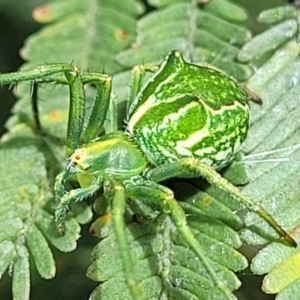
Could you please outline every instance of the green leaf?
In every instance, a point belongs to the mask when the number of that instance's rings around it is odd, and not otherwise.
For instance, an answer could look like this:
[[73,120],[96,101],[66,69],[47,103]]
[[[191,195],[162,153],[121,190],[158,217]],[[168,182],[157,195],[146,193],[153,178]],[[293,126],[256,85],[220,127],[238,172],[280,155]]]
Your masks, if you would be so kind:
[[276,8],[263,11],[260,13],[257,19],[260,23],[271,24],[275,23],[289,19],[292,19],[297,17],[297,13],[295,9],[291,6],[288,6],[284,5],[286,6],[276,7]]
[[28,232],[26,236],[27,245],[29,249],[31,254],[34,258],[37,269],[42,278],[49,279],[54,277],[56,271],[55,267],[55,263],[50,249],[47,242],[41,232],[33,225],[32,225]]
[[300,275],[299,268],[299,256],[300,254],[298,250],[289,248],[288,250],[286,246],[273,244],[265,248],[260,251],[253,260],[251,268],[254,273],[259,274],[264,274],[268,270],[269,274],[265,276],[263,283],[263,290],[267,293],[272,294],[279,293],[287,287],[294,282],[299,279]]
[[1,260],[0,263],[0,274],[3,274],[6,270],[10,264],[15,254],[15,249],[14,244],[10,241],[3,241],[5,242],[1,242],[0,247]]
[[[79,237],[79,225],[75,221],[76,227],[76,235],[74,230],[64,236],[59,236],[55,227],[53,216],[44,211],[49,200],[53,201],[49,188],[45,166],[46,162],[42,152],[38,150],[38,138],[33,135],[29,136],[22,126],[18,126],[19,128],[14,127],[14,133],[10,133],[7,141],[2,143],[2,148],[0,152],[0,161],[1,165],[0,176],[2,180],[2,184],[0,188],[1,216],[0,224],[3,226],[0,232],[1,248],[1,272],[3,273],[9,264],[13,266],[13,291],[16,299],[29,299],[30,280],[28,251],[30,252],[37,269],[41,276],[45,278],[52,278],[55,274],[55,266],[52,254],[47,242],[46,237],[56,246],[59,247],[48,233],[52,225],[52,236],[59,240],[61,245],[60,249],[69,251],[76,248],[76,241]],[[38,218],[39,214],[43,214],[43,221]],[[43,226],[46,222],[48,227]]]
[[215,0],[209,2],[205,5],[205,9],[207,12],[211,12],[216,15],[222,18],[223,19],[234,22],[240,22],[245,21],[248,19],[247,14],[244,9],[240,7],[233,3],[222,0]]
[[201,9],[194,2],[188,1],[153,1],[152,5],[160,7],[139,20],[137,24],[137,30],[138,34],[135,41],[128,50],[123,51],[116,57],[118,62],[126,67],[132,67],[145,61],[150,62],[160,62],[171,49],[181,50],[188,61],[203,61],[208,62],[234,76],[240,80],[244,80],[248,78],[252,72],[250,68],[245,65],[238,63],[235,59],[238,52],[239,46],[249,40],[251,36],[249,31],[240,25],[234,22],[244,20],[246,15],[244,10],[232,3],[225,0],[221,0],[216,2],[215,1]]
[[[243,147],[244,151],[247,155],[243,158],[250,182],[243,191],[251,196],[267,210],[299,242],[299,216],[300,210],[299,201],[300,183],[298,174],[300,165],[299,111],[299,74],[300,69],[299,58],[300,49],[295,36],[299,26],[295,19],[288,19],[288,16],[296,18],[299,12],[289,7],[280,7],[261,14],[261,18],[265,23],[267,18],[272,22],[283,20],[282,22],[257,36],[242,48],[239,57],[247,57],[255,63],[257,52],[252,53],[250,49],[262,49],[260,55],[274,48],[270,54],[261,61],[261,65],[253,77],[249,79],[247,86],[262,98],[262,105],[252,104],[252,123],[248,137]],[[253,259],[251,269],[255,274],[267,274],[264,279],[262,289],[267,293],[275,294],[279,293],[276,299],[293,299],[295,295],[295,289],[299,284],[300,276],[297,265],[299,249],[293,249],[283,244],[273,243],[260,251]],[[245,220],[247,228],[241,236],[250,244],[261,244],[271,240],[277,240],[276,234],[266,223],[252,213],[248,213]],[[287,29],[291,24],[293,29]]]
[[52,1],[47,5],[37,9],[33,14],[37,19],[46,22],[55,22],[50,25],[45,27],[37,34],[31,36],[27,41],[27,46],[22,51],[22,56],[31,62],[45,62],[50,63],[59,61],[73,63],[85,70],[95,71],[104,70],[109,73],[114,73],[122,69],[114,60],[114,55],[123,49],[128,47],[135,37],[135,18],[143,12],[143,6],[135,0],[118,1],[114,0],[107,2],[96,0],[81,1],[79,0],[68,0],[66,1]]
[[29,260],[29,254],[26,247],[24,246],[20,246],[17,250],[17,254],[15,258],[14,268],[13,275],[13,295],[14,299],[25,299],[23,300],[29,299],[30,287],[30,281]]
[[58,249],[63,252],[69,252],[73,250],[78,246],[76,242],[79,237],[80,227],[76,221],[72,218],[66,221],[66,232],[64,236],[60,236],[57,231],[56,227],[53,220],[53,215],[49,214],[43,210],[39,210],[37,213],[37,217],[36,222],[39,227],[43,233],[52,244]]
[[251,42],[244,45],[241,52],[239,52],[238,59],[243,62],[248,62],[254,58],[258,59],[259,58],[269,51],[276,49],[296,35],[298,28],[298,24],[296,20],[290,19],[273,27],[269,30],[253,38]]
[[[262,97],[262,105],[252,104],[253,122],[243,149],[248,155],[244,158],[250,182],[243,190],[265,206],[267,210],[281,221],[281,225],[291,229],[298,224],[297,205],[297,195],[299,191],[296,184],[299,165],[299,146],[300,142],[298,132],[299,120],[298,122],[299,92],[299,66],[298,58],[300,47],[293,41],[289,41],[283,45],[268,59],[248,82],[248,86]],[[249,213],[248,224],[252,223],[262,231],[266,225],[259,226],[263,223]],[[252,233],[247,232],[247,242],[255,243],[250,237]],[[263,239],[257,238],[256,243],[262,243]],[[268,232],[272,236],[276,236]]]

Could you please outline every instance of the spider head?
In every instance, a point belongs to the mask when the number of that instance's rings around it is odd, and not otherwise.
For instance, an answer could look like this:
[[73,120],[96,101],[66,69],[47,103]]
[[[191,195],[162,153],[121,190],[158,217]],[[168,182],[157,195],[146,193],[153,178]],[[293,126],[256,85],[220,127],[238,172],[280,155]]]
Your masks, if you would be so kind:
[[79,148],[74,151],[74,153],[70,156],[69,161],[69,163],[67,167],[67,169],[69,172],[74,173],[86,172],[91,168],[91,164],[88,161],[89,154],[87,148]]
[[124,133],[117,133],[109,134],[91,142],[83,145],[79,148],[75,150],[69,159],[69,163],[66,170],[70,173],[84,174],[89,175],[101,176],[103,178],[111,178],[112,176],[117,179],[126,179],[141,172],[146,166],[147,162],[143,154],[134,143],[130,141]]

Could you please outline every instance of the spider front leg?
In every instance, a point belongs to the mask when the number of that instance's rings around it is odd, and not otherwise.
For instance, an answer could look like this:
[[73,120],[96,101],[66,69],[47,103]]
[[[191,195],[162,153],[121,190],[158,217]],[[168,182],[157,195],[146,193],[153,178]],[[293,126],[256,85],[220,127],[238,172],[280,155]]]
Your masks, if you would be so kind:
[[[69,64],[62,63],[58,64],[51,64],[37,67],[33,69],[4,74],[0,74],[0,86],[8,84],[9,85],[24,81],[34,81],[32,102],[34,113],[38,112],[37,103],[37,85],[43,83],[55,83],[69,85],[70,104],[67,135],[66,140],[66,148],[68,155],[72,154],[75,149],[83,142],[87,142],[97,137],[104,123],[110,99],[111,85],[111,77],[105,74],[97,73],[80,73],[79,69]],[[84,130],[85,108],[85,98],[84,85],[92,83],[97,87],[96,96],[91,111],[88,122]],[[37,115],[34,119],[37,120]]]
[[86,143],[91,141],[97,137],[103,127],[109,106],[112,86],[111,79],[109,75],[97,73],[83,73],[81,77],[83,84],[91,83],[96,85],[97,89],[96,94],[88,120],[86,127],[82,136],[82,142]]
[[[111,77],[105,74],[95,73],[80,73],[78,69],[73,66],[66,64],[49,64],[51,65],[41,66],[31,70],[0,75],[0,85],[7,84],[13,84],[22,81],[32,80],[34,82],[32,88],[32,107],[35,114],[36,130],[40,129],[38,114],[38,84],[51,82],[68,85],[70,97],[69,113],[66,143],[66,149],[69,156],[78,148],[82,142],[86,143],[96,138],[99,134],[103,126],[106,116],[109,104],[111,89]],[[81,185],[80,189],[65,192],[64,186],[67,179],[71,174],[79,171],[71,160],[65,171],[64,171],[57,176],[54,189],[55,194],[55,198],[58,203],[55,214],[55,219],[60,233],[63,233],[64,229],[63,220],[68,210],[68,205],[73,201],[80,201],[92,194],[98,189],[101,184],[99,178],[95,178],[91,183],[88,179],[90,186]],[[92,84],[96,86],[96,94],[88,120],[87,124],[84,129],[85,113],[85,107],[86,105],[84,87],[85,84]]]
[[176,228],[190,248],[192,249],[205,269],[209,277],[222,293],[222,299],[232,299],[232,295],[230,291],[214,269],[211,264],[201,245],[188,226],[186,216],[184,211],[176,200],[172,191],[168,188],[157,183],[139,178],[135,183],[129,182],[125,183],[126,191],[126,195],[131,199],[136,199],[159,205],[162,209],[164,213],[169,214]]
[[69,205],[73,202],[79,202],[91,196],[101,188],[102,184],[102,179],[97,176],[93,177],[89,185],[66,192],[64,188],[66,181],[70,177],[70,172],[67,167],[67,171],[62,171],[56,178],[54,188],[56,199],[58,203],[55,209],[55,220],[57,228],[60,234],[64,234],[65,230],[65,226],[64,221],[69,208]]
[[[105,74],[95,73],[85,73],[73,80],[77,82],[70,87],[70,104],[68,128],[67,141],[67,150],[68,154],[73,154],[65,171],[61,172],[56,178],[54,190],[55,192],[55,198],[58,203],[55,210],[55,221],[59,232],[63,234],[65,229],[63,221],[67,213],[70,202],[77,202],[87,198],[95,193],[102,186],[102,179],[98,176],[93,177],[79,173],[80,169],[74,159],[80,159],[81,155],[75,153],[81,142],[87,143],[95,139],[99,134],[103,126],[108,109],[111,91],[111,77]],[[85,112],[85,102],[83,85],[89,83],[95,84],[97,88],[95,100],[94,100],[87,124],[84,131],[82,131]],[[64,187],[67,179],[73,173],[77,173],[77,179],[82,187],[65,193]],[[91,166],[82,166],[84,171]],[[80,132],[76,126],[80,127]]]
[[135,101],[139,101],[138,97],[136,97],[142,86],[147,72],[153,73],[154,72],[159,68],[159,65],[155,64],[142,64],[144,65],[139,65],[135,66],[132,70],[131,77],[131,85],[129,99],[128,104],[127,102],[128,108],[128,114],[130,115],[131,113],[130,108],[135,108],[137,104],[133,102]]
[[113,180],[109,180],[104,182],[103,189],[104,187],[104,195],[111,203],[111,212],[112,222],[116,238],[121,259],[124,273],[125,280],[130,292],[132,299],[137,299],[139,300],[146,299],[144,293],[143,289],[141,285],[138,281],[135,275],[133,268],[134,264],[128,245],[125,232],[126,225],[124,220],[124,216],[126,207],[126,203],[125,190],[123,185]]
[[171,164],[159,167],[149,171],[148,178],[156,182],[160,182],[164,180],[185,174],[189,173],[194,177],[200,176],[206,179],[209,183],[214,185],[228,193],[229,195],[245,205],[248,209],[256,213],[260,216],[289,244],[294,247],[298,246],[295,241],[277,222],[262,206],[256,203],[248,196],[243,194],[240,190],[225,179],[214,169],[206,164],[195,158],[185,158]]
[[[66,74],[67,81],[63,78],[56,77],[52,79],[57,83],[64,84],[69,84],[70,103],[69,110],[68,127],[66,141],[67,154],[72,154],[75,149],[78,148],[80,144],[88,142],[96,138],[99,134],[103,126],[108,108],[111,91],[111,78],[109,75],[98,73],[84,73],[80,74],[79,72],[74,75],[72,74]],[[84,126],[86,102],[85,99],[84,85],[86,84],[94,84],[96,87],[96,94],[88,119],[87,124]],[[37,93],[37,87],[35,82],[33,92]],[[33,107],[37,107],[37,103],[33,103]],[[33,100],[36,101],[37,97],[34,97]],[[47,77],[47,82],[50,80]],[[43,80],[38,82],[44,82]]]
[[[70,93],[70,102],[67,134],[66,143],[67,154],[70,155],[83,143],[89,142],[98,136],[103,126],[109,104],[111,89],[111,78],[109,75],[98,73],[78,73],[74,75],[66,72],[66,77],[68,81]],[[88,120],[87,124],[84,126],[86,102],[85,98],[84,85],[86,84],[93,84],[97,86],[96,94]],[[63,81],[55,81],[59,83],[63,83]]]
[[[3,85],[7,84],[12,85],[18,82],[27,81],[33,81],[35,82],[33,90],[33,101],[37,101],[37,84],[42,83],[55,82],[69,85],[70,95],[70,111],[66,146],[68,154],[69,153],[78,146],[78,142],[82,131],[84,119],[84,92],[82,82],[80,78],[80,74],[78,69],[71,65],[62,63],[60,64],[51,64],[43,66],[40,66],[30,70],[16,72],[4,74],[0,74],[0,85]],[[32,106],[36,106],[36,111],[38,106],[34,102]]]

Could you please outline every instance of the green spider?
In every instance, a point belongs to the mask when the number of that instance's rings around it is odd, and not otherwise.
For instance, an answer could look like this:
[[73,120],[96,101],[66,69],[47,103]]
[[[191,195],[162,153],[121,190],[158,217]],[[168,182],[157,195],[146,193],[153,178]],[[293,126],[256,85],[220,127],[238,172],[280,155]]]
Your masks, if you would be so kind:
[[[70,203],[84,200],[103,188],[104,197],[111,201],[113,223],[123,265],[126,282],[134,299],[141,299],[142,291],[133,274],[131,259],[124,232],[125,224],[123,218],[127,198],[140,200],[155,204],[161,207],[162,214],[169,214],[177,229],[182,235],[189,246],[196,254],[214,281],[229,299],[230,296],[207,261],[199,243],[187,225],[185,213],[176,200],[172,190],[158,183],[173,177],[203,177],[229,194],[265,219],[289,244],[296,246],[295,241],[264,209],[219,175],[216,171],[228,165],[233,159],[246,137],[249,124],[249,106],[250,94],[231,78],[215,69],[185,62],[178,51],[172,51],[160,65],[149,64],[137,66],[133,69],[132,84],[129,100],[125,132],[116,132],[97,137],[103,128],[109,105],[111,90],[111,77],[105,74],[93,73],[82,73],[72,65],[64,64],[50,64],[26,71],[0,75],[0,85],[13,83],[30,79],[36,82],[54,82],[68,84],[70,88],[70,105],[66,147],[69,158],[67,166],[56,178],[54,189],[57,202],[55,213],[55,219],[59,232],[64,233],[64,222]],[[85,99],[83,85],[91,82],[98,88],[88,122],[84,125],[85,109]],[[75,177],[81,187],[65,191],[66,181]],[[154,73],[144,84],[144,79],[146,72]]]

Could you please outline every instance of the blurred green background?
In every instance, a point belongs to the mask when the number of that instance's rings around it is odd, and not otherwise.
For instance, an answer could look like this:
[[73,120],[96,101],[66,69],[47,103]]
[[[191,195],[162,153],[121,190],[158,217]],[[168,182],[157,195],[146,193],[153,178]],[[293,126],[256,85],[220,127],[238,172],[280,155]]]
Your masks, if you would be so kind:
[[[33,271],[34,275],[32,281],[32,299],[63,299],[67,300],[72,299],[88,299],[88,295],[95,286],[95,284],[86,279],[84,274],[89,262],[89,255],[92,244],[96,241],[91,241],[89,237],[85,237],[79,243],[84,246],[80,250],[70,254],[60,254],[54,251],[58,258],[58,268],[59,274],[54,280],[50,281],[41,280]],[[40,25],[33,20],[31,15],[32,11],[36,7],[47,2],[44,0],[0,0],[0,69],[1,73],[18,70],[23,61],[20,57],[19,52],[27,36],[39,29]],[[259,293],[262,277],[254,276],[245,271],[241,276],[244,286],[237,294],[238,299],[243,300],[270,300],[275,297]],[[261,10],[283,4],[283,1],[277,0],[259,1],[261,0],[239,0],[238,2],[247,8],[250,18],[249,24],[254,32],[259,32],[263,28],[255,22],[255,18]],[[5,132],[4,123],[8,117],[15,99],[8,87],[2,87],[0,91],[0,135]],[[5,275],[0,282],[0,300],[11,300],[11,287],[9,275]],[[258,249],[256,249],[244,246],[243,252],[247,254],[250,259]],[[87,233],[87,229],[82,231]]]

